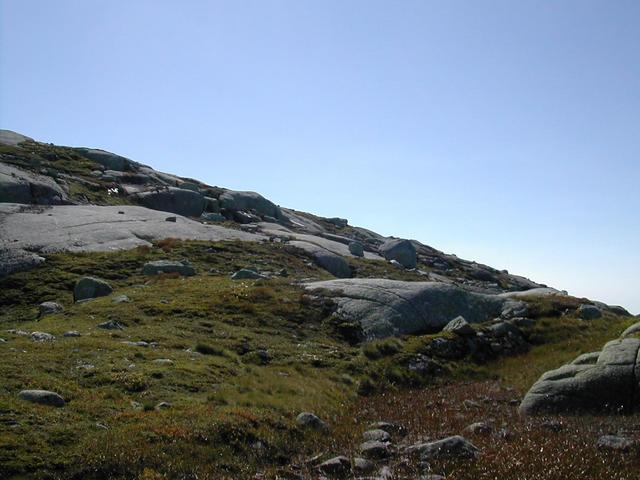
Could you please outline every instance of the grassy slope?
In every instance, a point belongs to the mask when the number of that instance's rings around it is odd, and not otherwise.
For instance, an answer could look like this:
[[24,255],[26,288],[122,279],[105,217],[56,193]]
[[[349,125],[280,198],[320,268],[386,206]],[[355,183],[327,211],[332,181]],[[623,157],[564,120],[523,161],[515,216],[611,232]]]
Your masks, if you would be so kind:
[[[321,451],[338,454],[353,450],[368,419],[393,418],[387,405],[403,405],[410,398],[423,399],[448,392],[440,383],[421,392],[404,393],[402,386],[417,384],[400,366],[409,355],[422,351],[434,336],[420,336],[380,341],[360,347],[349,345],[331,318],[329,304],[309,296],[294,284],[296,280],[329,278],[327,273],[314,267],[303,254],[275,244],[183,242],[168,240],[153,247],[118,253],[61,254],[50,257],[45,267],[0,281],[0,337],[8,339],[0,348],[0,477],[25,473],[33,477],[124,478],[173,478],[187,474],[205,478],[248,478],[262,468],[272,476],[278,467]],[[543,371],[586,351],[595,350],[632,321],[611,316],[587,324],[569,316],[543,319],[529,334],[538,344],[526,355],[479,366],[467,360],[443,365],[451,372],[449,379],[495,378],[522,391]],[[115,295],[126,294],[133,302],[116,304],[108,297],[73,305],[71,292],[75,280],[86,273],[105,278],[115,287]],[[150,280],[139,273],[144,262],[158,258],[189,259],[200,273],[192,278],[161,277]],[[319,412],[335,426],[333,434],[320,437],[296,431],[293,418],[301,409]],[[60,392],[70,403],[61,410],[18,401],[15,394],[23,388],[44,388]],[[263,281],[231,281],[228,274],[249,264],[275,273],[286,267],[290,277]],[[415,278],[383,264],[357,260],[352,263],[360,276],[392,276],[409,279]],[[55,343],[35,343],[27,338],[5,332],[8,328],[49,332],[59,337]],[[37,304],[46,300],[60,301],[67,307],[64,312],[36,321]],[[373,383],[376,396],[358,399],[357,385]],[[97,324],[112,319],[126,325],[123,331],[98,329]],[[121,343],[126,340],[157,342],[157,347],[136,347]],[[407,410],[397,408],[398,420],[415,424]],[[460,426],[442,417],[442,429],[454,431]],[[84,336],[65,339],[63,332],[78,329]],[[170,409],[157,411],[153,408],[161,401],[172,403]],[[546,316],[557,311],[542,305],[538,314]],[[153,362],[159,359],[172,359],[171,366]],[[514,422],[513,412],[500,412]],[[473,478],[460,473],[451,478]],[[463,388],[457,395],[471,394]],[[266,361],[260,351],[269,352]]]

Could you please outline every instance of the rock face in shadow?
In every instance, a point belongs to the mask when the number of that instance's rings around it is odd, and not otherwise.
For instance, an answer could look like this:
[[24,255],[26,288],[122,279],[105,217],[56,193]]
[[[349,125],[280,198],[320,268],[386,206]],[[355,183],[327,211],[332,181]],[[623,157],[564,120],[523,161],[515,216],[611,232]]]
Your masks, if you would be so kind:
[[0,202],[18,203],[25,204],[56,205],[68,203],[67,195],[55,181],[48,177],[23,170],[4,163],[0,163]]
[[134,196],[142,205],[148,208],[177,214],[189,217],[199,217],[205,209],[205,197],[198,192],[188,189],[184,189],[173,187],[169,187],[165,189],[140,193]]
[[245,191],[234,191],[230,190],[225,192],[220,196],[219,201],[220,207],[232,211],[255,211],[258,215],[265,216],[269,216],[278,219],[282,218],[282,213],[279,207],[261,195],[255,192]]
[[630,411],[636,408],[638,381],[640,370],[638,362],[638,353],[640,349],[640,338],[621,338],[607,343],[600,353],[583,354],[571,363],[545,373],[531,388],[524,398],[520,406],[520,412],[525,415],[554,413]]
[[435,282],[411,282],[381,279],[346,279],[307,283],[306,288],[310,290],[323,290],[338,304],[336,315],[349,322],[358,322],[366,339],[384,338],[389,336],[439,331],[453,319],[461,315],[470,323],[484,322],[500,316],[505,312],[517,309],[521,302],[506,297],[473,293],[452,285]]

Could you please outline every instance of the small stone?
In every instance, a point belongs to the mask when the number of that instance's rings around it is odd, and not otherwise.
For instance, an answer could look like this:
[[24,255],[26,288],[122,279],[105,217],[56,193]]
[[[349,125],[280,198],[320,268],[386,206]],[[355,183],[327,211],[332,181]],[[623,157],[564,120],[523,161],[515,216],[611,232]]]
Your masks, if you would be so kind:
[[23,400],[39,404],[57,407],[61,407],[65,406],[66,402],[60,395],[56,393],[51,391],[41,390],[22,390],[18,395],[19,398]]
[[266,279],[267,277],[251,269],[246,268],[238,271],[234,273],[231,277],[232,280],[240,280],[261,279]]
[[465,431],[473,434],[482,435],[486,435],[491,434],[493,428],[488,424],[484,422],[477,422],[472,424],[465,428]]
[[148,342],[144,341],[123,341],[120,343],[131,346],[144,347],[149,347],[150,345]]
[[391,440],[391,435],[387,432],[381,429],[375,429],[371,430],[363,432],[363,441],[372,441],[387,442]]
[[117,304],[122,303],[126,303],[131,302],[130,298],[126,295],[118,295],[112,299],[112,302]]
[[162,410],[171,408],[171,403],[163,401],[163,402],[158,403],[155,407],[156,410]]
[[633,440],[626,437],[621,436],[617,435],[604,435],[599,438],[597,442],[597,447],[602,450],[610,450],[623,452],[627,452],[636,444]]
[[296,421],[297,425],[304,428],[309,428],[315,430],[328,430],[327,424],[316,415],[310,412],[302,412],[297,416]]
[[354,473],[359,474],[367,474],[372,472],[375,468],[375,464],[371,461],[365,458],[355,457],[353,464],[353,469]]
[[56,337],[53,335],[48,333],[42,332],[36,332],[38,331],[31,333],[31,338],[33,341],[40,342],[47,342],[54,341]]
[[350,462],[348,458],[344,456],[337,456],[326,461],[322,463],[317,468],[322,472],[328,475],[341,476],[339,477],[346,476],[350,473],[351,466]]
[[366,441],[360,445],[360,452],[365,458],[374,459],[381,459],[388,458],[391,454],[388,443],[377,441]]
[[407,428],[402,425],[394,423],[382,421],[378,421],[371,424],[369,426],[370,429],[379,429],[385,431],[391,435],[404,436],[408,433]]
[[463,406],[467,409],[479,409],[482,407],[481,406],[478,402],[471,400],[468,399],[463,401]]
[[443,328],[443,332],[450,332],[460,336],[465,337],[475,336],[476,332],[472,326],[466,321],[464,317],[459,316],[452,320]]
[[75,331],[68,331],[63,334],[64,337],[80,337],[81,335],[79,332],[74,330]]
[[155,359],[157,360],[153,360],[153,363],[160,365],[172,365],[174,364],[173,360],[169,359]]
[[427,462],[433,460],[447,458],[472,458],[476,456],[479,450],[470,442],[462,436],[456,435],[436,441],[416,444],[409,447],[404,451],[408,454],[419,454],[422,460]]
[[98,325],[98,328],[109,330],[122,330],[124,329],[123,325],[118,322],[114,320],[109,320]]
[[58,303],[54,302],[44,302],[39,305],[39,317],[42,317],[46,315],[53,314],[57,313],[63,310],[63,306]]

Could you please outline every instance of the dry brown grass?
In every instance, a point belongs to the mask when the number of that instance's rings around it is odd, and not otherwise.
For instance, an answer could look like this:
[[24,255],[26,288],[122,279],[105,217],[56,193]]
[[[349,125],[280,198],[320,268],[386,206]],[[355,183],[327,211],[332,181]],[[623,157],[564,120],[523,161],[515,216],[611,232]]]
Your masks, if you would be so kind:
[[[340,454],[357,456],[362,433],[371,422],[382,420],[400,423],[409,429],[409,435],[400,442],[399,446],[461,434],[465,436],[482,450],[477,460],[438,461],[430,465],[430,470],[421,469],[416,461],[400,455],[391,463],[398,479],[415,479],[422,473],[434,473],[446,475],[447,480],[591,480],[599,479],[630,480],[640,478],[640,451],[636,449],[628,453],[606,452],[596,449],[596,442],[600,435],[621,432],[640,440],[640,416],[586,416],[522,418],[516,410],[520,399],[514,390],[505,388],[496,382],[465,382],[429,388],[422,390],[362,398],[341,417],[336,420],[335,434],[330,445],[325,445],[327,457]],[[464,428],[478,421],[489,422],[495,428],[491,435],[465,434]],[[479,404],[479,408],[465,408],[464,400],[472,400]],[[318,474],[309,469],[308,475],[312,478]]]

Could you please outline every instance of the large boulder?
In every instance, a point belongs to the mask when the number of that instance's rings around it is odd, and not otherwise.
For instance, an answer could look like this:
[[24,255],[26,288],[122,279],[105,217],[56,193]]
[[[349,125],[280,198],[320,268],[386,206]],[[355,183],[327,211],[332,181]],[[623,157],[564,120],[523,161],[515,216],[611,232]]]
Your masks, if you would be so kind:
[[51,178],[23,170],[4,163],[0,163],[0,202],[28,204],[53,205],[68,203],[68,198],[66,194],[58,184]]
[[173,187],[140,193],[134,196],[141,204],[148,208],[177,214],[189,217],[199,217],[205,209],[205,198],[201,193],[190,190]]
[[379,248],[379,252],[389,261],[394,260],[401,264],[403,267],[411,269],[417,267],[417,253],[415,247],[411,241],[402,239],[390,239],[383,243]]
[[578,315],[581,319],[588,320],[593,320],[602,317],[602,313],[601,309],[594,305],[586,304],[581,304],[577,310]]
[[74,288],[74,301],[78,301],[110,295],[113,291],[111,286],[104,280],[93,277],[82,277],[76,284]]
[[630,411],[636,408],[635,390],[637,389],[637,376],[640,372],[637,359],[640,348],[640,338],[623,338],[607,343],[594,362],[594,354],[583,355],[570,364],[545,373],[531,388],[524,398],[520,406],[520,412],[525,415],[545,413],[560,413],[584,411]]
[[453,318],[462,316],[471,324],[490,320],[512,310],[520,301],[501,296],[473,293],[452,285],[438,282],[411,282],[382,279],[343,279],[308,283],[304,286],[310,290],[318,290],[330,296],[337,305],[336,315],[348,322],[359,324],[366,339],[381,338],[396,335],[438,332]]
[[65,400],[58,394],[54,392],[43,390],[24,390],[18,393],[18,397],[23,400],[44,405],[57,407],[61,407],[65,406]]
[[220,208],[232,211],[255,211],[257,214],[269,216],[278,219],[282,218],[282,213],[279,207],[256,192],[244,191],[234,191],[230,190],[223,193],[219,198],[219,204]]
[[351,277],[351,270],[348,262],[343,257],[312,243],[301,241],[292,241],[289,245],[302,249],[310,255],[318,266],[329,272],[336,277],[341,278],[347,278]]

